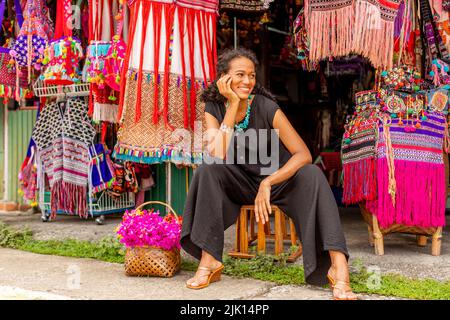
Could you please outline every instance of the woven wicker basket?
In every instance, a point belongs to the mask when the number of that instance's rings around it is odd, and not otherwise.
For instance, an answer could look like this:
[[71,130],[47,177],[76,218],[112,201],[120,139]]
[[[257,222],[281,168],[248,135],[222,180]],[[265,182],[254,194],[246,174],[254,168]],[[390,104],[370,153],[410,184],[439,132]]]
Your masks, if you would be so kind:
[[[150,246],[148,247],[135,247],[127,248],[125,256],[125,273],[129,276],[147,276],[168,277],[172,277],[180,270],[181,262],[180,251],[176,248],[169,250],[162,249],[157,247]],[[178,217],[174,210],[168,205],[162,202],[156,201],[149,201],[136,208],[137,210],[148,204],[160,204],[169,208],[176,218]]]

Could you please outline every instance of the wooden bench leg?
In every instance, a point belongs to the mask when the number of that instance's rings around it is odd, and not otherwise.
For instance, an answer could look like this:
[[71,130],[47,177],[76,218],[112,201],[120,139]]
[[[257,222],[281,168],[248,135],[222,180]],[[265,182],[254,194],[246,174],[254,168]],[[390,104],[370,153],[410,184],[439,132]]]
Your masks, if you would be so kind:
[[249,211],[250,227],[250,237],[249,241],[250,243],[254,241],[256,239],[255,232],[255,215],[253,210],[251,210]]
[[[294,223],[292,219],[289,219],[290,231],[291,244],[292,246],[296,246],[298,247],[296,251],[291,254],[287,259],[287,262],[295,262],[302,254],[302,245],[299,239],[298,239],[296,231]],[[297,239],[298,240],[298,244],[297,241]]]
[[269,236],[271,235],[270,219],[270,218],[269,216],[269,220],[265,222],[267,223],[264,224],[264,230],[266,235]]
[[247,212],[245,209],[241,209],[240,218],[240,227],[239,229],[240,233],[239,238],[240,236],[240,248],[239,252],[242,253],[247,254],[248,252],[248,235]]
[[375,254],[378,255],[384,255],[384,247],[383,234],[382,234],[380,229],[379,229],[377,217],[374,214],[373,217],[373,232],[374,240]]
[[294,246],[296,245],[297,240],[297,236],[295,226],[293,221],[291,220],[293,219],[289,219],[289,225],[290,233],[291,245]]
[[281,214],[281,226],[283,239],[286,239],[287,235],[286,222],[285,215],[283,214]]
[[240,252],[240,232],[241,225],[240,221],[241,221],[240,215],[236,223],[235,247],[235,252]]
[[258,222],[258,226],[257,243],[257,248],[258,254],[265,254],[266,252],[266,235],[264,225],[260,222]]
[[368,233],[369,245],[373,247],[374,245],[374,237],[372,228],[369,225],[368,227]]
[[283,253],[283,243],[284,237],[283,239],[282,222],[282,215],[281,211],[278,209],[276,210],[275,211],[275,255],[277,256]]
[[423,247],[425,247],[427,244],[428,237],[423,235],[417,235],[417,245]]
[[441,247],[442,231],[442,227],[438,227],[432,237],[432,255],[435,256],[439,256],[441,252]]

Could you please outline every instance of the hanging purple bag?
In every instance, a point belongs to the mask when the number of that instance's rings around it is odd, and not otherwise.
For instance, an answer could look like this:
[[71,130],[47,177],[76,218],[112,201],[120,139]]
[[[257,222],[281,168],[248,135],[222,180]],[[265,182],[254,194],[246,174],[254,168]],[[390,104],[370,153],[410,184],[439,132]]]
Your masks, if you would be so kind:
[[[28,84],[31,81],[30,76],[33,69],[40,70],[45,48],[52,35],[52,28],[49,24],[49,20],[46,16],[47,9],[43,0],[36,0],[32,1],[28,1],[26,7],[24,20],[13,48],[10,53],[16,63],[16,66],[27,67]],[[15,0],[16,3],[19,0]]]

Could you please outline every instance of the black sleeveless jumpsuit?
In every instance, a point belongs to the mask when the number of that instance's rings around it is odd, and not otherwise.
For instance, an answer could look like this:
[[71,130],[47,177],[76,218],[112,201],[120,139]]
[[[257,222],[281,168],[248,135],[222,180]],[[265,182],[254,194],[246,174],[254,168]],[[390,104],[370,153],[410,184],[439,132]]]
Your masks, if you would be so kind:
[[[229,151],[227,158],[234,160],[234,164],[216,164],[205,160],[195,171],[188,193],[183,216],[181,243],[183,249],[199,260],[203,249],[219,261],[222,261],[224,241],[224,231],[237,221],[241,205],[253,205],[261,181],[268,175],[267,171],[262,174],[261,169],[270,167],[265,158],[258,156],[261,143],[248,143],[249,139],[240,139],[234,135]],[[276,205],[293,220],[303,247],[303,260],[306,283],[323,286],[327,283],[326,274],[332,263],[327,250],[341,251],[348,258],[348,253],[337,206],[333,194],[323,173],[316,165],[309,164],[303,167],[287,181],[271,186],[271,204]],[[256,95],[252,101],[249,124],[246,130],[238,135],[248,135],[249,129],[267,130],[273,129],[273,118],[279,107],[275,102],[261,95]],[[225,106],[215,103],[207,102],[204,110],[216,118],[221,124],[225,114]],[[279,167],[283,166],[292,156],[275,134],[278,143]],[[271,146],[271,136],[268,132],[267,149]],[[275,152],[271,158],[277,157]]]

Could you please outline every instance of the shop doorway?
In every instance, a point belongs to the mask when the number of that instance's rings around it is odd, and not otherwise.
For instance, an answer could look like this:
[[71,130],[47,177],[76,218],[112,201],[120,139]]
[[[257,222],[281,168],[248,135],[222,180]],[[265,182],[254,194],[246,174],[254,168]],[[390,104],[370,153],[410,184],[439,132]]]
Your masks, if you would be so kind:
[[315,159],[324,151],[339,151],[347,115],[352,114],[354,110],[354,96],[356,92],[373,88],[375,76],[374,70],[366,59],[356,56],[348,57],[331,61],[322,61],[312,70],[303,70],[293,38],[294,21],[304,5],[303,0],[279,0],[271,3],[268,11],[250,12],[221,10],[217,28],[218,46],[219,51],[236,46],[244,47],[255,52],[260,62],[257,72],[259,81],[276,96],[279,105],[308,146]]

